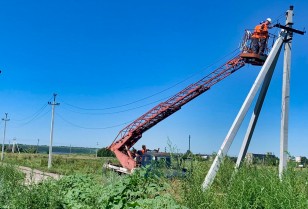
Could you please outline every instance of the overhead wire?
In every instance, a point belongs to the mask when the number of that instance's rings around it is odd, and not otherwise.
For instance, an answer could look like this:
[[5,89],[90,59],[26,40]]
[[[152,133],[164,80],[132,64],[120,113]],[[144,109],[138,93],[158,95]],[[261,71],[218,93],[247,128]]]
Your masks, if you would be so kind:
[[[65,102],[63,103],[69,106],[78,109],[90,111],[97,110],[106,110],[118,108],[128,106],[136,103],[150,98],[167,91],[168,90],[173,88],[190,79],[208,68],[219,62],[229,56],[235,53],[239,48],[236,48],[236,49],[221,58],[213,63],[204,68],[189,76],[183,80],[163,90],[149,96],[136,100],[132,102],[121,105],[111,107],[103,108],[91,108],[93,109],[80,107],[73,105],[71,105]],[[39,119],[45,116],[46,114],[50,112],[50,110],[44,111],[49,103],[46,103],[31,115],[25,118],[17,120],[16,119],[13,121],[21,121],[29,119],[29,120],[25,122],[18,126],[16,127],[22,127],[27,125],[38,119]],[[125,112],[133,110],[140,108],[159,102],[168,98],[170,98],[170,96],[169,96],[158,100],[134,107],[123,110],[105,113],[83,113],[69,109],[64,107],[64,109],[66,109],[73,112],[81,114],[91,114],[95,115],[112,114],[116,114]],[[117,127],[125,125],[131,122],[133,121],[131,121],[111,126],[101,127],[85,127],[74,123],[64,118],[61,114],[57,113],[56,114],[57,116],[67,123],[75,127],[76,127],[84,129],[108,129]],[[52,97],[50,97],[47,101],[51,101]]]
[[[111,126],[101,127],[87,127],[79,125],[70,121],[62,116],[61,114],[57,113],[55,114],[62,120],[68,124],[74,127],[85,129],[97,130],[108,129],[117,127],[125,125],[131,123],[132,121],[127,122]],[[95,115],[108,114],[115,114],[133,110],[155,103],[170,98],[170,96],[163,98],[146,104],[131,108],[123,110],[113,112],[105,113],[83,113],[72,110],[64,107],[64,109],[66,109],[73,112],[81,114],[91,114]],[[83,108],[79,108],[77,109],[90,110],[100,110],[113,109],[111,108],[99,108],[93,109]],[[177,85],[189,79],[197,74],[198,73],[194,73],[194,74],[190,76],[184,80],[175,84]],[[220,59],[220,60],[224,59],[231,54],[233,54],[240,48],[236,48],[236,49],[227,55]],[[174,87],[175,86],[174,84],[173,86],[159,92],[162,92]],[[149,98],[155,95],[160,94],[158,93],[157,93],[147,97],[145,98]],[[140,101],[143,99],[139,99],[134,102],[135,103],[138,101]],[[215,63],[212,64],[207,67],[207,68],[215,64]],[[198,72],[199,73],[205,69],[203,69]],[[126,105],[120,105],[123,106],[128,106]],[[133,102],[132,102],[128,104],[132,104]],[[68,106],[72,107],[71,105]]]
[[91,130],[96,129],[96,130],[98,129],[100,130],[105,129],[109,129],[125,125],[130,123],[133,121],[130,121],[123,123],[111,126],[101,127],[86,127],[79,125],[76,124],[66,119],[61,115],[59,113],[55,113],[57,116],[65,122],[75,127],[85,129],[93,129]]
[[34,117],[30,120],[15,127],[21,127],[25,126],[29,124],[35,120],[37,120],[43,117],[52,110],[50,110],[50,109],[44,112],[44,113],[40,115],[36,115],[36,117]]
[[[283,13],[279,15],[275,18],[274,17],[271,24],[273,25],[274,22],[278,23],[280,19],[284,16],[285,16],[285,13]],[[246,29],[252,31],[255,29],[253,28],[251,29]],[[261,21],[261,23],[262,23],[262,22]]]
[[38,110],[33,114],[30,116],[28,116],[22,119],[14,119],[13,117],[12,121],[19,121],[32,120],[32,118],[34,118],[38,115],[43,111],[44,111],[44,110],[47,106],[48,104],[47,103],[45,104]]
[[171,96],[168,96],[158,100],[135,107],[123,110],[111,112],[97,113],[90,112],[90,113],[85,112],[81,112],[75,111],[71,109],[64,107],[63,108],[70,111],[78,114],[93,115],[106,115],[117,114],[130,111],[144,107],[151,105],[169,98],[174,95],[169,95]]
[[[52,97],[50,97],[47,102],[36,111],[30,116],[26,117],[22,119],[11,119],[12,122],[17,121],[20,123],[14,126],[13,127],[13,128],[17,128],[25,126],[33,122],[34,121],[39,119],[43,117],[48,113],[51,111],[49,110],[48,110],[44,112],[44,110],[45,110],[47,106],[49,101],[51,101]],[[23,120],[28,120],[25,122],[19,122],[21,121],[25,121]]]
[[[195,76],[206,70],[212,66],[232,55],[239,50],[240,47],[238,47],[232,51],[221,58],[220,58],[211,64],[206,67],[204,67],[200,70],[187,77],[181,81],[163,90],[146,97],[124,104],[116,106],[114,106],[103,108],[86,108],[70,104],[64,101],[61,103],[74,108],[77,109],[89,111],[99,111],[113,109],[119,108],[131,105],[145,100],[153,97],[169,90],[181,84]],[[132,108],[128,110],[134,109],[138,109],[136,108]],[[142,107],[146,105],[143,105],[139,107]],[[119,111],[121,112],[125,112],[125,110],[123,111]]]
[[21,121],[28,120],[30,118],[31,121],[34,117],[37,117],[40,113],[44,111],[44,110],[47,106],[49,101],[51,101],[52,97],[51,97],[46,101],[48,102],[43,105],[36,111],[31,115],[26,117],[22,119],[10,119],[13,121]]
[[281,14],[275,18],[274,17],[274,21],[272,22],[276,22],[277,20],[277,22],[283,17],[287,15],[284,13],[283,13]]

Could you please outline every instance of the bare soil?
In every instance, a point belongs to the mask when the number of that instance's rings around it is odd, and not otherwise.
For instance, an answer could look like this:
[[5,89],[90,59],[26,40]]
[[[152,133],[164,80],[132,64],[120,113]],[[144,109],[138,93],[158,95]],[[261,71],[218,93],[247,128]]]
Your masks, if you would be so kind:
[[52,173],[43,172],[38,170],[29,168],[29,167],[20,166],[18,167],[20,171],[26,174],[25,180],[25,184],[27,185],[35,183],[36,184],[43,181],[51,178],[52,179],[59,180],[63,175]]

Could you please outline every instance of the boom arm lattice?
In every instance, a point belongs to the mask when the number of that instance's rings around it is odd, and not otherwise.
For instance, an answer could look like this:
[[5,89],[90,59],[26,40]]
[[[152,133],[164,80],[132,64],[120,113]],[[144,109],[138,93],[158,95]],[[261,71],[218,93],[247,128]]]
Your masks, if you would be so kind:
[[245,65],[244,61],[240,56],[236,56],[236,57],[229,61],[200,80],[195,83],[190,85],[166,101],[159,104],[143,115],[121,130],[117,136],[114,141],[110,146],[109,149],[114,152],[122,165],[124,167],[131,170],[135,167],[135,163],[130,154],[129,149],[141,138],[143,133],[148,130],[155,125],[180,109],[181,107],[189,102],[206,91],[212,86],[238,70]]

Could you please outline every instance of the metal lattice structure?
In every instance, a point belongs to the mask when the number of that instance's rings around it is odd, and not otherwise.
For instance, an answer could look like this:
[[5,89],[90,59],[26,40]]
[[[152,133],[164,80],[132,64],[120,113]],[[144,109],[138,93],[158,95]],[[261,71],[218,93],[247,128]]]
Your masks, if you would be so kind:
[[238,55],[203,78],[197,82],[190,85],[166,101],[159,104],[143,115],[121,130],[113,142],[109,147],[110,150],[114,152],[123,167],[130,170],[135,167],[135,163],[131,156],[129,149],[141,138],[143,133],[177,111],[181,109],[181,107],[208,90],[214,85],[238,70],[245,65],[244,59]]

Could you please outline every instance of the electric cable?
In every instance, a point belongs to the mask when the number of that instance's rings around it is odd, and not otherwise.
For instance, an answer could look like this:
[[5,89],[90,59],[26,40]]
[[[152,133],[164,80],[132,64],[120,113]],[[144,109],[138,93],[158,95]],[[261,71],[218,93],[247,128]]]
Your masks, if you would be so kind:
[[30,118],[31,118],[30,121],[31,120],[42,112],[47,106],[49,101],[51,101],[52,97],[51,97],[46,101],[48,102],[43,105],[35,112],[33,114],[22,119],[14,119],[12,120],[11,118],[11,121],[21,121],[28,120]]
[[42,114],[41,115],[37,115],[30,120],[26,122],[16,126],[13,128],[19,128],[27,125],[33,122],[34,121],[39,119],[43,117],[48,113],[50,112],[50,109],[46,111]]
[[106,115],[117,114],[130,111],[144,107],[154,104],[158,102],[163,101],[169,98],[174,95],[169,95],[171,96],[165,97],[164,98],[148,103],[146,103],[146,104],[131,108],[123,110],[112,112],[97,113],[89,112],[91,113],[84,112],[80,112],[67,108],[65,106],[61,106],[65,109],[70,111],[74,113],[80,114],[91,115]]
[[241,47],[237,47],[236,49],[219,59],[214,62],[206,67],[203,68],[195,73],[194,73],[183,80],[163,90],[146,97],[124,104],[116,106],[114,106],[103,108],[87,108],[81,107],[67,103],[66,102],[62,100],[62,103],[68,106],[78,109],[89,111],[97,111],[113,109],[128,106],[136,103],[150,98],[160,94],[175,87],[197,75],[206,70],[212,66],[232,55]]
[[66,119],[58,113],[56,113],[57,116],[65,122],[70,125],[78,128],[86,129],[90,129],[94,130],[92,129],[98,130],[109,129],[125,125],[132,122],[132,121],[127,122],[111,126],[101,127],[86,127],[78,125]]

